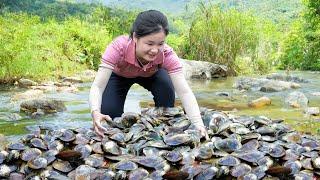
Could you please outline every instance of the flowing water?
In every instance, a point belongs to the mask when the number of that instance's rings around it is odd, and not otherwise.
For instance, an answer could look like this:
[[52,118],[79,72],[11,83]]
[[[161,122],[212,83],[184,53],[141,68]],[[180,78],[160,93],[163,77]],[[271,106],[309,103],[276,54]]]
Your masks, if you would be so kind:
[[[189,81],[190,88],[192,88],[200,106],[220,110],[227,111],[234,114],[241,115],[258,115],[270,117],[274,119],[283,119],[295,129],[316,135],[320,133],[320,116],[308,116],[304,114],[302,109],[294,109],[285,106],[284,99],[292,90],[282,92],[268,93],[252,91],[242,92],[231,87],[239,77],[229,77],[220,79],[206,80],[197,80]],[[27,116],[20,113],[23,119],[16,121],[8,120],[8,114],[19,113],[19,101],[12,101],[11,99],[14,94],[25,91],[25,89],[14,87],[0,87],[0,134],[6,135],[8,139],[16,139],[26,133],[25,126],[37,124],[41,125],[46,124],[54,125],[65,128],[87,126],[91,126],[91,117],[89,112],[88,99],[88,95],[91,83],[84,83],[78,85],[79,91],[75,93],[70,93],[66,92],[60,93],[56,92],[46,93],[47,97],[65,101],[66,111],[55,114],[47,115],[37,119],[31,119]],[[320,106],[320,96],[314,96],[310,94],[316,92],[320,92],[320,73],[304,72],[292,72],[292,75],[300,77],[310,81],[309,83],[300,83],[302,87],[296,90],[303,92],[309,98],[309,106]],[[141,108],[152,102],[152,94],[135,84],[129,91],[125,104],[125,111],[140,112]],[[250,100],[256,99],[262,96],[267,96],[272,100],[272,104],[258,109],[249,108],[247,104]],[[228,97],[222,97],[215,94],[218,92],[225,92],[231,95]]]

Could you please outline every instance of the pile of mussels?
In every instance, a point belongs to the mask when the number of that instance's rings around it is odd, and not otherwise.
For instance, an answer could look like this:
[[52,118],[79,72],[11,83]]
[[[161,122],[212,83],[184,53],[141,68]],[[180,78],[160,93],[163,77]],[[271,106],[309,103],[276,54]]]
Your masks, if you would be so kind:
[[203,121],[208,128],[209,140],[203,139],[193,127],[181,108],[153,108],[145,109],[140,113],[125,113],[120,117],[107,122],[103,125],[108,129],[104,137],[100,137],[90,128],[63,129],[47,126],[30,126],[26,128],[31,132],[18,142],[10,144],[0,152],[0,177],[8,179],[131,179],[194,179],[198,180],[213,179],[241,179],[245,180],[266,179],[316,179],[320,177],[320,159],[319,155],[320,145],[319,140],[312,136],[299,133],[291,129],[280,120],[272,120],[265,117],[236,116],[208,109],[201,109]]

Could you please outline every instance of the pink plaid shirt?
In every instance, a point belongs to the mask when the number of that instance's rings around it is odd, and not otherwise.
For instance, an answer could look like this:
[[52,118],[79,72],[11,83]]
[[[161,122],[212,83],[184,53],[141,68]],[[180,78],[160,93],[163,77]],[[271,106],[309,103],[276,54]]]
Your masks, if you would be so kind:
[[120,76],[128,78],[141,77],[149,77],[153,75],[157,71],[159,67],[166,69],[168,72],[168,74],[180,72],[182,71],[182,66],[178,57],[171,47],[166,44],[164,46],[164,50],[158,54],[156,59],[148,64],[141,67],[136,59],[135,50],[135,44],[133,40],[127,36],[123,35],[118,37],[110,44],[108,46],[102,56],[102,63],[106,65],[113,70],[113,72]]

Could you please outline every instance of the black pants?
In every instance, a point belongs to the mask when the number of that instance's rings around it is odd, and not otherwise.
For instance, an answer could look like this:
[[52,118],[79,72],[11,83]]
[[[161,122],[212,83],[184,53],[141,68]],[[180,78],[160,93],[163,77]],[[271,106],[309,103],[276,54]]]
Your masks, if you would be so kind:
[[127,78],[119,76],[114,73],[112,73],[107,85],[104,91],[102,98],[101,113],[108,115],[112,118],[119,117],[122,115],[124,107],[125,100],[128,92],[131,86],[135,83],[139,84],[152,93],[156,108],[157,107],[174,107],[175,95],[174,88],[170,78],[166,70],[160,68],[153,76],[149,77],[145,77]]

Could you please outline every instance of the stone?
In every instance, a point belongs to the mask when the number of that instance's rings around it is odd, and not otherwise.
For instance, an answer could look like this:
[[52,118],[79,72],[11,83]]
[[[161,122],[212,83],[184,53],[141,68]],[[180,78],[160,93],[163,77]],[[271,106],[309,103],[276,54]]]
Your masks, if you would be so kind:
[[249,107],[258,108],[263,107],[267,105],[270,105],[271,103],[271,99],[265,96],[264,96],[262,97],[261,97],[257,99],[250,101],[248,104]]

